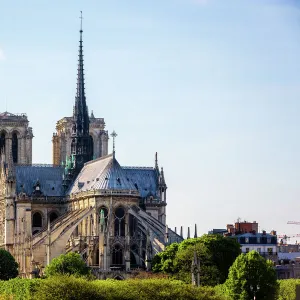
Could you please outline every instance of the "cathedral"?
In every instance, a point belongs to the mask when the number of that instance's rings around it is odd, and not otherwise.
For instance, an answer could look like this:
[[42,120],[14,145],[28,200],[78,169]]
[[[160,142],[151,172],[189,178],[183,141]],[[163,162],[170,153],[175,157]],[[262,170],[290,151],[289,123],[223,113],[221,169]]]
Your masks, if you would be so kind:
[[63,118],[58,121],[52,138],[53,148],[53,165],[32,164],[32,148],[33,132],[26,114],[0,113],[0,247],[10,251],[18,263],[21,276],[30,278],[40,274],[53,258],[72,251],[80,254],[86,263],[99,278],[123,278],[134,269],[151,269],[151,260],[156,253],[163,250],[167,244],[183,240],[182,236],[168,228],[166,224],[167,186],[165,181],[163,169],[158,166],[157,153],[152,167],[128,167],[120,165],[117,159],[115,149],[115,131],[111,135],[113,142],[113,151],[109,155],[108,150],[109,135],[105,127],[104,118],[96,118],[93,113],[89,114],[85,95],[82,26],[80,32],[76,93],[72,116]]

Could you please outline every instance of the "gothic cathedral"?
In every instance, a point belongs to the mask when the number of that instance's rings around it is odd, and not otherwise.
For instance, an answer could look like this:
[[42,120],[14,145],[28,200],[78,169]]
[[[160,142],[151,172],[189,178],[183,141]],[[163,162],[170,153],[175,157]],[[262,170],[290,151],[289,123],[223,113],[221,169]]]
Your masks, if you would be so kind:
[[[32,145],[33,133],[26,114],[19,115],[6,112],[0,113],[0,247],[10,251],[19,264],[20,274],[24,277],[31,277],[42,272],[44,267],[54,258],[61,254],[73,251],[79,253],[99,278],[114,277],[125,277],[132,269],[141,268],[150,269],[152,257],[169,243],[182,240],[182,237],[171,230],[166,225],[167,186],[165,181],[163,169],[159,169],[156,155],[153,167],[122,167],[117,160],[114,147],[112,153],[108,155],[108,133],[105,129],[104,118],[95,118],[93,112],[89,116],[85,93],[82,28],[80,32],[78,69],[77,76],[77,88],[72,117],[64,117],[56,123],[56,131],[53,135],[53,165],[32,164]],[[113,133],[113,139],[117,135]]]

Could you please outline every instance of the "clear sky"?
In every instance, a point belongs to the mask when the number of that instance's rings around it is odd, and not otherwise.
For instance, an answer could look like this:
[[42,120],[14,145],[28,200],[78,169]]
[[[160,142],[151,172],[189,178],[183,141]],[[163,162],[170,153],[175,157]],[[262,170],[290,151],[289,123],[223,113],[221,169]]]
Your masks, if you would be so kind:
[[164,167],[168,188],[167,221],[170,227],[183,225],[185,230],[197,222],[199,234],[214,228],[222,228],[238,219],[260,222],[260,229],[274,229],[281,233],[300,233],[300,226],[286,225],[288,220],[300,220],[300,137],[300,5],[298,0],[136,0],[42,1],[38,0],[12,1],[0,0],[0,111],[8,110],[13,113],[27,112],[34,133],[33,160],[39,163],[52,163],[52,134],[57,120],[65,116],[71,116],[75,95],[80,15],[83,10],[84,47],[86,78],[86,93],[89,110],[93,110],[96,117],[104,117],[109,131],[115,129],[118,134],[116,142],[117,158],[121,165],[154,166],[154,152],[159,153],[159,164]]

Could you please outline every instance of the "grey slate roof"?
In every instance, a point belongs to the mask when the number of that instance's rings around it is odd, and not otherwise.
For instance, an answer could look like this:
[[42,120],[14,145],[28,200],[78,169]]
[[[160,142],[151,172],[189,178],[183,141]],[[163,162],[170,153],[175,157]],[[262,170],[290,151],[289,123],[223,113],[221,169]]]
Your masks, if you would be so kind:
[[125,172],[111,153],[110,155],[103,157],[86,163],[74,182],[69,189],[68,194],[76,193],[85,191],[94,190],[136,190],[135,186],[127,177]]
[[125,172],[127,178],[133,183],[140,193],[141,197],[143,198],[149,196],[149,195],[156,196],[158,188],[158,174],[156,169],[155,168],[147,167],[122,167]]
[[54,167],[51,165],[16,165],[15,169],[16,175],[16,183],[17,193],[24,192],[30,196],[34,190],[34,186],[38,180],[40,184],[40,189],[42,193],[46,196],[63,196],[64,192],[62,184],[63,182],[63,175],[64,169],[61,167]]

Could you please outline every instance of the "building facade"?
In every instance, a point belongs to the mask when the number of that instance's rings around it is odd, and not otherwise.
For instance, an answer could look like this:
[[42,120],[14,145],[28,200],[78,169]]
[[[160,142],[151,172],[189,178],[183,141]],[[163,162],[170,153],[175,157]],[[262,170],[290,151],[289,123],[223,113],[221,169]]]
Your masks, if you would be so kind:
[[275,235],[269,234],[268,234],[264,231],[261,233],[247,233],[236,235],[235,237],[240,244],[242,253],[247,253],[253,250],[257,251],[259,253],[264,257],[273,261],[277,264],[278,258],[277,239],[276,232]]
[[150,269],[152,256],[164,249],[166,245],[174,241],[181,241],[182,237],[169,229],[166,223],[167,187],[163,170],[158,167],[157,153],[152,167],[123,167],[117,161],[115,148],[111,154],[107,153],[108,134],[105,128],[104,120],[88,114],[85,93],[83,66],[83,45],[81,28],[80,33],[77,87],[72,117],[66,117],[57,122],[56,128],[57,132],[53,135],[53,165],[32,165],[32,130],[28,125],[27,116],[7,113],[0,114],[0,246],[11,252],[19,264],[21,274],[26,277],[32,276],[44,268],[55,256],[72,251],[79,252],[88,265],[96,269],[100,278],[113,277],[116,272],[127,272],[136,267]]

